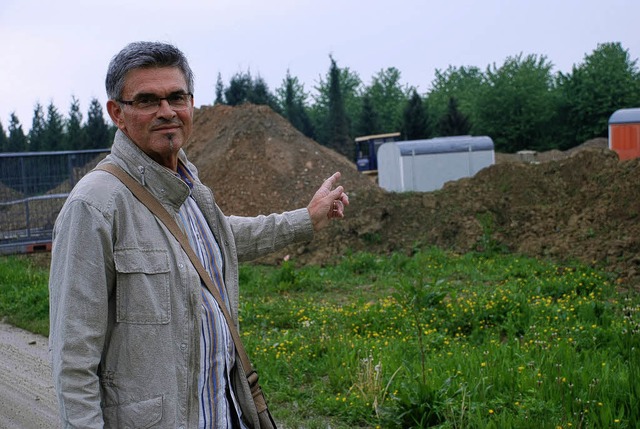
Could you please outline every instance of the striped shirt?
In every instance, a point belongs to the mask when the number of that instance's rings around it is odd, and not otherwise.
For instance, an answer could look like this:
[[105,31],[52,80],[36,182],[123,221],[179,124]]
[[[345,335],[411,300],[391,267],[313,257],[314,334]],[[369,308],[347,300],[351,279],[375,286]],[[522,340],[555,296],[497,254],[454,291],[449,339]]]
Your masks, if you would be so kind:
[[[231,388],[230,371],[235,362],[235,347],[225,318],[217,302],[204,283],[201,281],[202,306],[201,310],[200,355],[200,373],[198,383],[199,401],[199,429],[212,429],[245,428],[240,419],[241,412]],[[228,309],[229,307],[228,298],[224,287],[222,254],[215,238],[195,200],[190,195],[179,209],[178,215],[191,246],[212,279]],[[190,174],[184,165],[179,163],[178,171],[182,179],[191,187]]]

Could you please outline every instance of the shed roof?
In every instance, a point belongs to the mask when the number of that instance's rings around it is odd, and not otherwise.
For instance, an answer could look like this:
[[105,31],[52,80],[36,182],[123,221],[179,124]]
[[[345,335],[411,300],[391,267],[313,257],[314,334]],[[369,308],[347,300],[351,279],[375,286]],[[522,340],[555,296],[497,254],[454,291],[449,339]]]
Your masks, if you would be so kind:
[[473,152],[482,151],[491,151],[495,148],[492,139],[487,136],[471,136],[467,135],[465,136],[441,137],[423,140],[403,141],[394,143],[398,147],[401,156],[406,156],[426,154],[443,153]]
[[400,132],[394,132],[392,133],[380,134],[374,135],[360,136],[355,138],[354,141],[357,142],[370,140],[391,138],[400,137]]
[[609,124],[639,123],[640,123],[640,108],[628,108],[626,109],[620,109],[616,111],[610,116],[609,120]]

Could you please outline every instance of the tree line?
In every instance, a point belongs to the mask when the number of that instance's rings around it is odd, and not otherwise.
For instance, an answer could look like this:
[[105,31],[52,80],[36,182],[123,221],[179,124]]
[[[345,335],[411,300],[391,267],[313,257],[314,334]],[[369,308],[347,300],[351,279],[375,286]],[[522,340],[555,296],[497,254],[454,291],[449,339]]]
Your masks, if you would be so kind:
[[457,135],[487,135],[493,139],[497,151],[511,153],[526,149],[541,151],[553,149],[566,150],[594,137],[607,137],[609,116],[619,108],[640,107],[640,75],[636,62],[619,42],[600,44],[568,73],[553,73],[553,65],[545,56],[521,54],[507,58],[502,65],[491,64],[484,71],[477,67],[449,67],[445,70],[437,70],[428,92],[420,93],[416,87],[401,84],[401,71],[392,67],[379,71],[367,85],[350,68],[340,68],[331,56],[329,71],[316,85],[314,95],[307,92],[299,80],[288,73],[279,88],[272,94],[261,77],[253,78],[248,72],[235,74],[225,88],[218,74],[215,103],[234,105],[246,102],[269,105],[307,136],[351,158],[355,148],[352,140],[357,136],[399,132],[405,140]]
[[[497,152],[514,152],[525,149],[542,151],[553,149],[566,150],[592,138],[607,136],[609,116],[619,108],[640,107],[640,75],[636,61],[619,42],[601,43],[568,73],[553,72],[553,65],[546,56],[534,54],[510,56],[501,65],[491,64],[483,70],[473,66],[450,66],[445,70],[436,70],[430,89],[421,94],[416,87],[401,83],[401,72],[393,67],[378,71],[366,85],[358,74],[347,67],[339,67],[332,55],[328,72],[317,81],[313,94],[307,91],[302,83],[288,72],[279,87],[272,91],[260,76],[254,77],[248,72],[235,73],[226,86],[218,73],[213,104],[239,105],[245,103],[267,105],[287,119],[294,127],[310,138],[350,158],[354,158],[354,137],[399,131],[405,140],[457,135],[487,135],[493,139]],[[0,122],[0,149],[4,152],[105,148],[110,146],[115,128],[105,122],[100,102],[93,99],[86,119],[83,123],[78,101],[73,97],[68,117],[64,118],[51,103],[45,116],[42,105],[36,104],[30,132],[25,134],[15,113],[11,115],[7,135]]]
[[32,152],[93,149],[110,148],[115,132],[115,126],[106,122],[100,102],[95,98],[91,100],[86,121],[83,121],[79,101],[73,96],[68,115],[65,118],[51,102],[46,109],[46,114],[43,106],[38,102],[34,107],[32,123],[29,132],[25,133],[18,117],[13,112],[10,116],[8,128],[8,134],[0,121],[0,152]]

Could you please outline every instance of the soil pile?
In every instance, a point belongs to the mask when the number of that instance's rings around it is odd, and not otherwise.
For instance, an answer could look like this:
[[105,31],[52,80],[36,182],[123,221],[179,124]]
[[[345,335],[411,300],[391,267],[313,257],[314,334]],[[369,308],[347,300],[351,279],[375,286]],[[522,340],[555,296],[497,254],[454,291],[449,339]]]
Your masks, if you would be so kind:
[[382,192],[372,180],[358,173],[354,163],[344,157],[306,137],[295,129],[282,117],[266,106],[245,105],[238,107],[220,106],[197,108],[194,118],[194,130],[186,150],[190,160],[197,166],[200,179],[214,190],[217,201],[226,214],[251,216],[283,211],[306,206],[314,193],[324,180],[337,171],[341,172],[340,184],[349,190],[365,190]]
[[447,183],[442,190],[425,193],[389,193],[382,190],[368,177],[359,174],[351,161],[305,137],[280,116],[265,106],[244,105],[239,107],[218,106],[196,109],[193,136],[185,151],[198,168],[201,179],[214,189],[218,203],[226,214],[253,215],[304,207],[323,180],[335,171],[341,171],[351,204],[347,209],[347,218],[321,231],[312,242],[290,247],[260,262],[276,263],[289,254],[299,263],[329,263],[350,250],[387,254],[394,251],[411,252],[417,247],[435,245],[460,252],[497,247],[534,257],[549,258],[559,261],[575,259],[603,266],[618,274],[622,281],[636,285],[640,277],[640,226],[637,221],[640,210],[640,160],[620,162],[615,153],[607,149],[607,139],[592,140],[568,152],[553,151],[526,156],[497,154],[496,164],[481,171],[475,177]]

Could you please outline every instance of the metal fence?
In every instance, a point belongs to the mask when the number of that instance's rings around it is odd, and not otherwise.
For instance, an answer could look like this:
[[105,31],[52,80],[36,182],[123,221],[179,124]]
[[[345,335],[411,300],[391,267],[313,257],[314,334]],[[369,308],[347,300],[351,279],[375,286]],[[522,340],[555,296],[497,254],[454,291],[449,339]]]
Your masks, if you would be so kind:
[[56,217],[73,186],[108,153],[110,149],[98,149],[94,150],[49,152],[0,153],[0,254],[24,253],[51,250],[51,236]]

